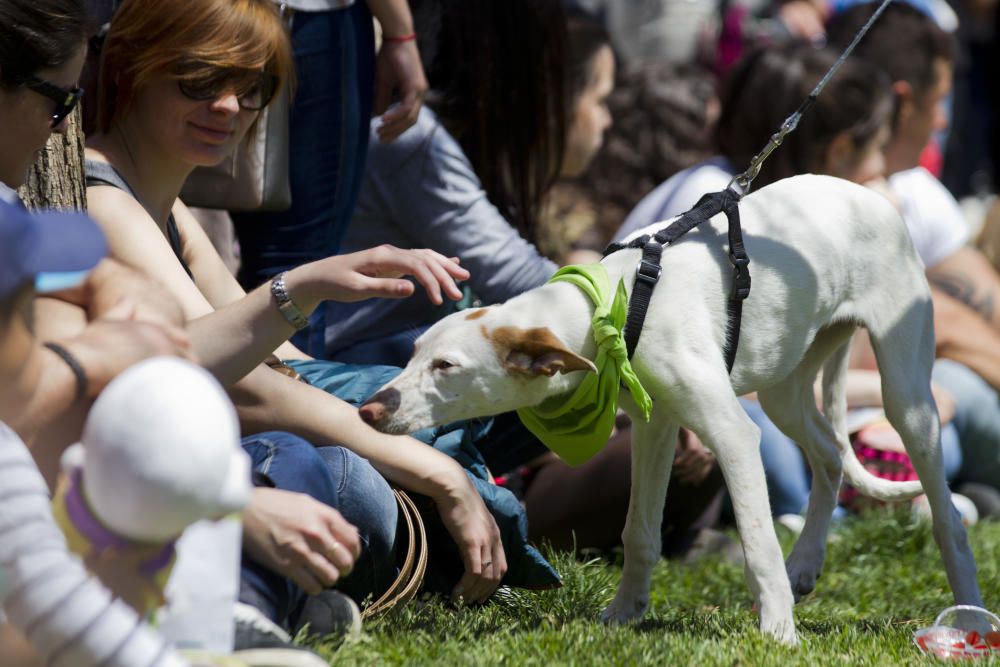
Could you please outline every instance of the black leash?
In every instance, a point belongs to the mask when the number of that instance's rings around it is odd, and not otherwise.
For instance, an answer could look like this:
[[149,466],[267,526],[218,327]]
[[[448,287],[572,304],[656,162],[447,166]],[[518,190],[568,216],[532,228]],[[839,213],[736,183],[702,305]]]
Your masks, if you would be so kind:
[[749,259],[744,247],[738,207],[741,195],[728,187],[723,191],[704,195],[694,207],[671,224],[654,235],[643,235],[626,244],[619,243],[611,244],[605,251],[604,256],[625,248],[640,248],[643,252],[636,270],[636,279],[630,299],[627,318],[623,333],[629,358],[633,356],[640,336],[652,294],[662,272],[660,261],[664,247],[672,244],[696,226],[722,212],[726,214],[728,221],[729,258],[733,268],[733,281],[727,308],[729,323],[724,353],[728,371],[732,370],[738,346],[743,302],[749,296],[750,288]]

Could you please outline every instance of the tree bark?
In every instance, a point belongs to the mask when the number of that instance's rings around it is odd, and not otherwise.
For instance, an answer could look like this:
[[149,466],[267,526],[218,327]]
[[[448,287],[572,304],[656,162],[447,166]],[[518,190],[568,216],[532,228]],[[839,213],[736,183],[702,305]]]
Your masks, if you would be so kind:
[[27,207],[31,209],[46,208],[85,210],[87,208],[84,169],[84,138],[81,128],[80,111],[79,106],[70,116],[67,131],[63,134],[53,133],[28,173],[25,184],[17,191]]

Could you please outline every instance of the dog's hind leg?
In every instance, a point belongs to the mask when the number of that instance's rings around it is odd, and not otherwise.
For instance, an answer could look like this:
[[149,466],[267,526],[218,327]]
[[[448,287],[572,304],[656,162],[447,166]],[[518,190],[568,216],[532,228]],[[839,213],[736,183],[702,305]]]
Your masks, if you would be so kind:
[[684,425],[692,429],[715,454],[721,467],[731,496],[744,553],[749,587],[759,605],[761,630],[782,643],[797,644],[793,613],[794,599],[784,567],[781,549],[772,522],[759,446],[760,431],[747,415],[733,393],[724,368],[720,368],[721,378],[710,370],[685,377],[685,386],[675,390],[691,396],[684,412]]
[[804,528],[785,564],[796,601],[813,590],[823,567],[826,551],[826,541],[831,517],[835,507],[842,473],[841,448],[838,444],[838,433],[827,417],[817,410],[813,396],[813,384],[819,367],[826,360],[824,376],[824,403],[827,414],[834,413],[843,431],[843,413],[846,408],[843,383],[848,359],[848,343],[855,326],[846,324],[832,327],[820,332],[800,364],[785,380],[757,394],[762,406],[775,424],[804,450],[812,471],[812,482]]
[[665,499],[679,428],[664,417],[664,411],[655,409],[648,424],[640,419],[633,420],[631,442],[632,460],[630,502],[626,521],[622,536],[625,556],[622,578],[615,598],[602,614],[602,622],[620,624],[640,619],[648,609],[651,571],[659,559],[662,546],[661,529]]
[[931,367],[934,359],[934,337],[930,301],[913,302],[907,310],[885,324],[877,319],[868,325],[881,376],[884,407],[888,419],[901,437],[926,494],[932,514],[933,531],[956,602],[960,604],[983,605],[976,578],[976,565],[959,515],[951,502],[951,495],[944,476],[938,413],[930,386]]

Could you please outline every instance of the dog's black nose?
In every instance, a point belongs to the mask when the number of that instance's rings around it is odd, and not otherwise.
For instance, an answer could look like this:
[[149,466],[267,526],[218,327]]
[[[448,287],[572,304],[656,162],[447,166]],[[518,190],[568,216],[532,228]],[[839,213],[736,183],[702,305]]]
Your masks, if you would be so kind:
[[387,417],[392,415],[398,408],[400,404],[400,392],[392,387],[378,392],[367,400],[360,408],[359,412],[362,419],[371,426],[376,427]]

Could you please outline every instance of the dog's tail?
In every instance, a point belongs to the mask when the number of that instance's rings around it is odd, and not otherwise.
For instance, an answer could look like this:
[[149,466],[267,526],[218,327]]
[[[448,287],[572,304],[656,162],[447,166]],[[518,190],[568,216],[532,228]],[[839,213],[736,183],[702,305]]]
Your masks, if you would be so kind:
[[855,488],[862,495],[881,501],[891,502],[911,499],[924,492],[919,481],[900,482],[887,480],[876,476],[870,472],[860,463],[850,442],[846,424],[847,409],[846,386],[849,357],[850,342],[848,341],[834,352],[825,362],[822,379],[823,411],[831,423],[837,435],[837,443],[840,448],[845,481]]

